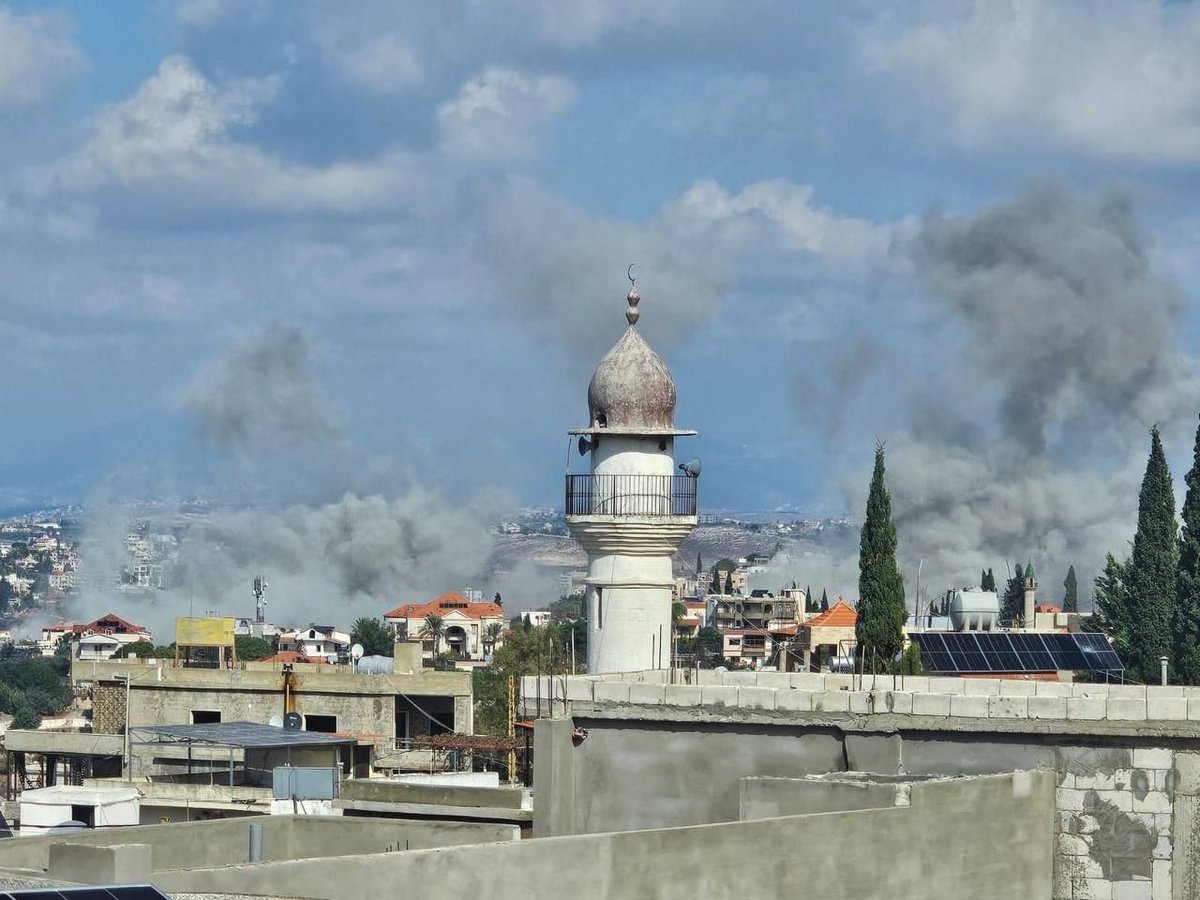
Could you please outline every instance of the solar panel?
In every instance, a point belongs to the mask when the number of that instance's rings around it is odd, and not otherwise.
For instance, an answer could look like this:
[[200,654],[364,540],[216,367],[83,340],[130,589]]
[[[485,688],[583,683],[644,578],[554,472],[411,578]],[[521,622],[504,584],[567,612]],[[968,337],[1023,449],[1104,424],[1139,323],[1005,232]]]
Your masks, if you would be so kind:
[[1119,671],[1125,668],[1105,635],[1092,633],[968,632],[916,632],[911,638],[920,645],[924,666],[932,672],[955,673],[973,673],[1046,672],[1064,670],[1095,671]]
[[133,885],[93,886],[66,888],[38,887],[0,892],[0,900],[170,900],[167,896],[151,885]]

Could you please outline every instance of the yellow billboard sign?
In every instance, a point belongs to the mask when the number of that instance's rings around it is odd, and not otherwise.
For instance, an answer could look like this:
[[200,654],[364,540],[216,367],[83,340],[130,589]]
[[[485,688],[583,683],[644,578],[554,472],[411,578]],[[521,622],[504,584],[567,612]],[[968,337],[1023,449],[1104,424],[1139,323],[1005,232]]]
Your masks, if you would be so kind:
[[197,617],[178,617],[176,621],[176,645],[182,647],[230,647],[234,645],[234,617],[224,617],[203,618]]

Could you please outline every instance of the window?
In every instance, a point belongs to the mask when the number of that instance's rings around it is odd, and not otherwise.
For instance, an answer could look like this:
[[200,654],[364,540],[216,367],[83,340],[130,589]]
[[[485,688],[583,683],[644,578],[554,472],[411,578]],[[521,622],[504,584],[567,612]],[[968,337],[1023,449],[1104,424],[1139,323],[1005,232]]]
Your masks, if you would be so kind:
[[603,629],[603,601],[602,588],[596,587],[597,617],[597,629]]
[[222,715],[220,711],[216,710],[191,710],[191,720],[192,724],[215,724],[222,722]]
[[304,729],[311,732],[334,733],[337,731],[337,717],[325,715],[305,715],[304,720]]
[[71,805],[71,820],[81,823],[90,828],[95,828],[95,807],[88,805]]

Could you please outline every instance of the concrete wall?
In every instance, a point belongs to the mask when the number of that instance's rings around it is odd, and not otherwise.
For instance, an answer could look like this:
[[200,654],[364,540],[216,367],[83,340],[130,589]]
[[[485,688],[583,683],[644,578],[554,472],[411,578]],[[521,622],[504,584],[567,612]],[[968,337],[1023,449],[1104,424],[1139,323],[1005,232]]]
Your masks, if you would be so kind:
[[[1055,900],[1121,900],[1126,897],[1165,900],[1175,888],[1174,900],[1200,900],[1200,853],[1177,851],[1200,837],[1200,741],[1148,733],[1144,727],[1114,729],[1111,723],[1097,722],[1063,731],[1029,729],[1016,733],[990,731],[987,724],[959,722],[957,728],[903,730],[888,734],[852,730],[870,725],[872,718],[821,717],[804,727],[798,717],[769,724],[732,717],[709,718],[684,710],[656,706],[656,715],[630,710],[601,718],[539,720],[535,729],[535,835],[567,834],[733,820],[739,816],[739,781],[749,776],[791,778],[846,770],[924,776],[981,775],[1036,769],[1053,773],[1057,785]],[[575,725],[588,730],[581,743],[570,739]],[[655,691],[661,686],[633,684],[622,688]],[[927,717],[910,719],[914,724],[931,722]]]
[[[1024,900],[1047,897],[1050,892],[1054,781],[1048,772],[914,785],[911,806],[648,831],[586,835],[423,851],[156,874],[154,880],[162,890],[243,893],[352,900],[396,893],[417,884],[430,899],[484,896],[498,900],[525,900],[529,897],[616,898],[656,898],[685,900],[784,896],[812,893],[826,900],[869,900],[915,896],[930,900]],[[799,853],[801,848],[821,848],[830,852]]]
[[263,856],[265,861],[453,846],[457,844],[517,840],[520,829],[511,825],[346,817],[260,816],[246,818],[135,827],[0,841],[0,868],[47,870],[51,845],[67,840],[72,844],[96,847],[136,843],[150,846],[153,871],[229,865],[248,860],[250,824],[260,825],[264,829]]

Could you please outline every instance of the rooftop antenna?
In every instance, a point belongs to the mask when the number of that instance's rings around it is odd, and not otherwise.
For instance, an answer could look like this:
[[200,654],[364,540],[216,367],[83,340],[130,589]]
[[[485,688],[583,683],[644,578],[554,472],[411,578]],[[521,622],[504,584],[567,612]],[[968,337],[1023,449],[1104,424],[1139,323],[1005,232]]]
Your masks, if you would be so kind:
[[261,573],[255,577],[252,590],[256,603],[256,610],[255,623],[261,625],[265,623],[265,610],[266,602],[264,598],[265,591],[268,585]]

